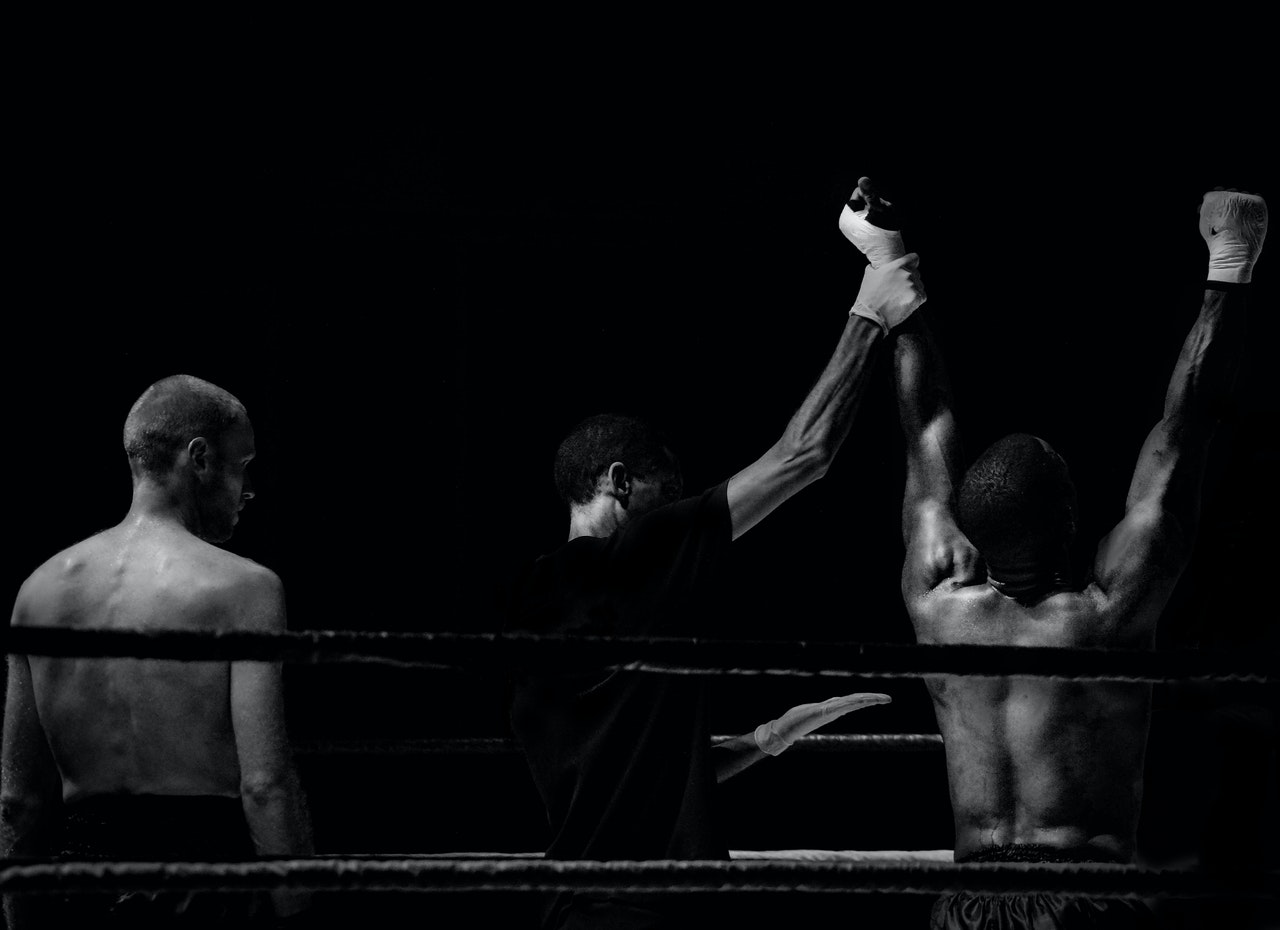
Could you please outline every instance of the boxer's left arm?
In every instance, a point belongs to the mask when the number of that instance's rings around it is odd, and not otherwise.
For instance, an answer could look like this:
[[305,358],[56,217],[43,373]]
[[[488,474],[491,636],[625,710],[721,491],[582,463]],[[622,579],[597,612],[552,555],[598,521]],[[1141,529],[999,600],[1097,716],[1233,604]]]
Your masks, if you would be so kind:
[[961,585],[975,582],[981,576],[978,552],[959,528],[954,513],[954,489],[962,473],[962,456],[946,370],[926,316],[921,311],[895,330],[894,373],[900,421],[906,444],[907,473],[902,512],[902,525],[906,554],[902,577],[902,592],[909,606],[944,584]]
[[890,696],[882,693],[856,693],[832,698],[822,702],[802,704],[791,708],[780,717],[758,726],[753,732],[733,737],[714,746],[717,783],[722,782],[744,770],[765,757],[779,755],[799,739],[853,711],[867,707],[891,702]]

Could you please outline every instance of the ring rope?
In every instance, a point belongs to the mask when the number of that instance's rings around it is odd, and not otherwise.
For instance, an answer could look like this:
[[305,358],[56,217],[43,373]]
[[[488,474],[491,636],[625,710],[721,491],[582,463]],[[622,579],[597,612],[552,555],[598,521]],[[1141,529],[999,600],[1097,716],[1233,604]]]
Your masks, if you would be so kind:
[[[849,861],[954,862],[954,851],[950,849],[932,850],[842,850],[793,849],[789,850],[729,850],[729,857],[734,860]],[[373,860],[393,858],[412,859],[491,859],[498,860],[517,859],[524,860],[545,858],[544,852],[496,852],[453,851],[441,853],[320,855],[320,858],[339,858]]]
[[[297,741],[293,744],[294,754],[306,756],[355,755],[379,755],[402,756],[464,754],[515,754],[521,752],[518,743],[511,738],[442,738],[371,740],[319,740]],[[934,751],[943,747],[941,734],[891,734],[821,734],[802,737],[791,744],[790,750],[827,751]],[[735,737],[728,735],[714,735],[712,743],[724,742]]]
[[13,864],[11,859],[0,868],[0,893],[172,890],[245,891],[290,887],[325,891],[486,891],[584,890],[618,892],[816,892],[930,894],[964,891],[983,893],[1047,893],[1117,898],[1250,896],[1273,897],[1280,892],[1280,871],[1209,873],[1178,869],[1162,870],[1100,863],[1005,863],[734,861],[709,860],[595,861],[530,859],[468,860],[312,858],[227,862],[77,862]]
[[243,631],[121,630],[14,627],[9,630],[8,652],[29,655],[163,658],[182,660],[247,660],[303,662],[374,662],[404,666],[510,673],[563,673],[604,667],[632,671],[692,675],[767,675],[892,678],[926,675],[1022,676],[1138,682],[1201,680],[1263,682],[1280,680],[1280,652],[1251,650],[1118,650],[1046,647],[787,641],[741,641],[674,638],[533,636],[522,634],[412,633],[314,630],[271,633]]

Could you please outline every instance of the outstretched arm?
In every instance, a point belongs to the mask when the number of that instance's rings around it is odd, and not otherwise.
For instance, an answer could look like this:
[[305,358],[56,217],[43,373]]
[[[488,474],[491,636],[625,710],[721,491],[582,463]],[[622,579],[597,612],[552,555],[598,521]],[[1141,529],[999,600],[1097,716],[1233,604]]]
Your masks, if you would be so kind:
[[779,755],[799,739],[853,711],[867,707],[891,702],[890,696],[882,693],[856,693],[828,699],[824,702],[803,704],[791,708],[781,717],[761,725],[753,731],[715,744],[713,754],[718,784],[739,773],[765,757]]
[[778,441],[757,461],[733,476],[728,485],[727,496],[735,539],[757,524],[782,503],[825,474],[849,431],[867,381],[874,367],[875,350],[883,338],[879,327],[862,316],[850,316],[836,349],[822,374]]
[[900,421],[905,440],[907,473],[902,515],[902,529],[906,551],[902,580],[903,595],[910,603],[948,581],[965,585],[978,578],[978,553],[957,526],[953,511],[955,487],[962,473],[961,449],[953,411],[949,384],[942,358],[925,314],[917,314],[895,333],[894,374]]
[[[1094,568],[1095,587],[1115,628],[1131,636],[1149,639],[1154,633],[1156,620],[1190,556],[1199,520],[1201,490],[1211,441],[1220,409],[1230,396],[1245,348],[1247,281],[1265,236],[1266,208],[1261,198],[1230,192],[1207,193],[1202,209],[1202,229],[1211,252],[1210,273],[1199,314],[1183,345],[1166,393],[1163,416],[1150,432],[1141,451],[1126,502],[1126,516],[1099,545]],[[1243,242],[1247,264],[1242,275],[1239,262],[1232,268],[1229,260]]]
[[761,458],[731,478],[727,490],[734,539],[738,538],[786,500],[825,474],[851,428],[852,421],[874,366],[875,351],[883,336],[924,302],[923,290],[916,269],[919,257],[911,253],[867,268],[853,309],[830,361],[779,439]]

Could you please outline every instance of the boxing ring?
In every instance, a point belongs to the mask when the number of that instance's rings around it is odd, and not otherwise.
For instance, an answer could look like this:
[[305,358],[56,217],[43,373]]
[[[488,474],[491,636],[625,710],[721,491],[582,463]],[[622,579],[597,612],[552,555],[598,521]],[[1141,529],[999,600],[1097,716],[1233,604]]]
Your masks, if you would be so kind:
[[[447,854],[328,856],[225,862],[124,862],[16,860],[0,861],[0,892],[11,893],[170,891],[263,891],[283,887],[321,891],[469,892],[586,891],[635,892],[787,892],[934,895],[956,891],[996,894],[1048,893],[1115,898],[1275,898],[1280,895],[1280,871],[1260,869],[1225,873],[1098,863],[953,863],[950,851],[735,850],[730,860],[577,861],[543,859],[541,853],[456,852]],[[924,675],[1027,676],[1134,683],[1209,681],[1264,683],[1280,681],[1280,654],[1252,651],[1157,651],[785,641],[567,637],[486,634],[295,631],[280,633],[37,629],[12,627],[6,647],[10,653],[53,656],[282,661],[301,664],[368,663],[480,673],[551,672],[589,665],[649,674],[833,678],[912,678]],[[299,755],[510,753],[517,751],[510,739],[465,738],[391,741],[317,741],[295,745]],[[937,734],[852,734],[804,736],[793,750],[815,752],[937,752],[942,746]]]

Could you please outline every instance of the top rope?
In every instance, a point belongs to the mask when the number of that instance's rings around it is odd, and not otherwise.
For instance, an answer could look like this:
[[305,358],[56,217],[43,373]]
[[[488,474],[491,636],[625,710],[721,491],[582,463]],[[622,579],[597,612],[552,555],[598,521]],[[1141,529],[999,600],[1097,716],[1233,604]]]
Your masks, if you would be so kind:
[[1267,682],[1280,680],[1280,653],[1263,651],[1123,650],[1004,646],[885,644],[842,642],[708,640],[685,638],[584,637],[418,632],[300,631],[269,633],[239,631],[119,630],[14,627],[8,630],[7,652],[27,655],[162,658],[186,661],[213,660],[289,661],[294,663],[363,662],[505,674],[572,674],[608,668],[649,673],[709,676],[713,675],[896,678],[926,675],[1017,676],[1138,682],[1193,681]]

